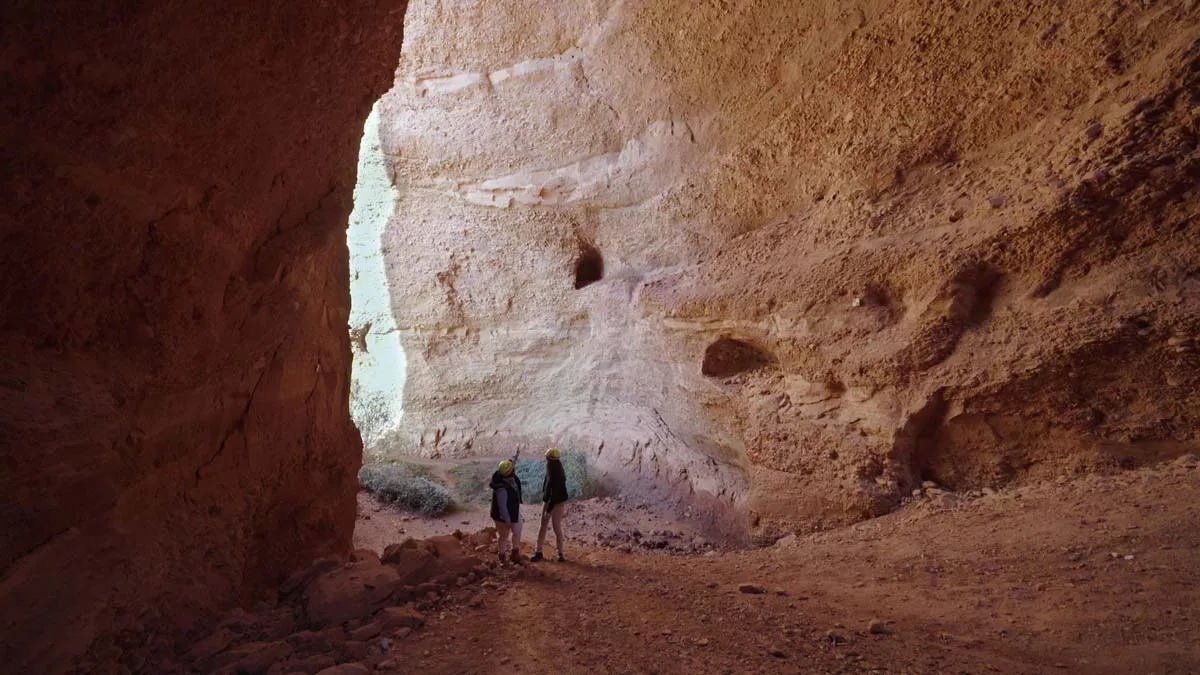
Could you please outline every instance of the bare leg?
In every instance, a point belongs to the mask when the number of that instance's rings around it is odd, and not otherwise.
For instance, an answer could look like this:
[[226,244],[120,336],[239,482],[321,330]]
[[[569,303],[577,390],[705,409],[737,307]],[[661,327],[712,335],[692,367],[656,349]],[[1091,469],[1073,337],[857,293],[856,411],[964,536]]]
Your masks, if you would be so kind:
[[544,507],[541,516],[541,521],[537,541],[536,552],[540,553],[544,550],[544,546],[551,517],[551,510]]
[[520,521],[511,524],[512,532],[512,550],[514,555],[520,555],[520,548],[522,528],[522,524]]
[[[562,522],[565,511],[565,503],[558,503],[552,510],[550,514],[556,538],[556,545],[559,555],[562,556],[564,548]],[[543,518],[543,533],[545,529],[545,518]]]
[[500,558],[504,559],[507,553],[510,536],[512,528],[511,524],[498,521],[494,521],[496,527],[498,538],[498,553]]

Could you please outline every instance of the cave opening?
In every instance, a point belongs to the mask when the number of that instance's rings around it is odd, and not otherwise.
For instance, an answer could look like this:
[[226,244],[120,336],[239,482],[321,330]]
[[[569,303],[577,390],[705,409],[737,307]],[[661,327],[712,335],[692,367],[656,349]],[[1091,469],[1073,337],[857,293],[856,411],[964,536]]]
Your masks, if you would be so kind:
[[350,400],[351,417],[361,436],[365,455],[369,458],[380,456],[403,416],[403,396],[407,373],[407,360],[391,306],[390,282],[387,275],[385,234],[386,226],[396,207],[398,193],[388,173],[380,136],[380,104],[377,100],[363,127],[353,205],[346,233],[350,262],[350,290],[351,304],[349,325],[352,353]]
[[702,375],[717,378],[723,378],[760,369],[774,363],[775,359],[769,352],[746,341],[727,337],[723,337],[709,345],[705,351],[701,367]]
[[575,262],[574,277],[574,288],[578,290],[597,282],[603,279],[604,271],[604,260],[600,250],[591,244],[581,243],[580,250]]
[[[0,660],[14,672],[343,672],[486,669],[495,651],[461,648],[528,603],[530,645],[500,658],[515,670],[583,672],[604,661],[625,670],[788,667],[833,670],[844,654],[774,635],[795,618],[795,600],[821,594],[820,622],[879,616],[818,639],[925,671],[930,624],[970,626],[974,644],[940,645],[935,659],[962,670],[999,662],[1014,670],[1089,669],[1200,670],[1185,628],[1200,602],[1181,592],[1200,546],[1193,517],[1199,400],[1193,223],[1196,215],[1194,3],[1129,3],[1100,14],[1086,3],[1007,3],[932,13],[918,3],[867,3],[844,12],[805,3],[609,3],[411,3],[413,30],[401,35],[407,2],[323,3],[74,3],[47,0],[0,7],[6,101],[0,296],[0,528]],[[497,455],[523,449],[535,469],[549,443],[595,457],[608,485],[628,490],[571,515],[570,565],[523,568],[496,560],[488,490]],[[361,509],[359,463],[402,429],[416,459],[439,459],[399,477],[429,496],[453,459],[476,461],[447,480],[475,510],[436,523]],[[592,594],[615,635],[641,634],[649,621],[672,629],[614,646],[589,634],[590,622],[543,621],[575,612],[573,588]],[[754,547],[736,552],[698,529],[719,519]],[[656,506],[684,508],[681,528],[650,530]],[[876,284],[887,290],[859,312],[843,292]],[[372,100],[394,82],[405,96],[367,118]],[[1038,649],[996,661],[1006,644],[1033,642]],[[546,663],[547,634],[573,647]],[[737,615],[751,603],[761,610],[714,628],[710,616]],[[940,484],[936,499],[911,493],[925,479]],[[379,536],[359,549],[356,519]],[[854,526],[893,507],[908,512]],[[1114,578],[1139,591],[1111,594]]]

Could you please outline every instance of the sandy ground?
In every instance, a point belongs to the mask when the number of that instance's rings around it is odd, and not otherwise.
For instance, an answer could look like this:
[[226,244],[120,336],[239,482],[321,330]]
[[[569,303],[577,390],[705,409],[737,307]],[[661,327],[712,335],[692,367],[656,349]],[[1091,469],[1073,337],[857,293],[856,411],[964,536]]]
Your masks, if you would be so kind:
[[[607,533],[634,528],[645,512],[626,513],[614,499],[576,506],[567,563],[543,563],[504,568],[481,588],[469,588],[429,617],[428,626],[394,648],[406,668],[428,673],[964,673],[1200,673],[1200,478],[1193,457],[1154,469],[1080,478],[973,497],[946,495],[917,498],[896,513],[834,531],[785,539],[766,549],[658,556],[662,549],[595,543]],[[385,541],[388,531],[403,537],[478,527],[483,512],[456,515],[434,522],[411,519],[363,498],[357,540],[362,547]],[[764,594],[739,592],[743,582],[760,586]],[[868,628],[872,621],[883,622],[874,634]]]
[[[701,553],[719,547],[690,524],[677,522],[645,505],[631,505],[618,497],[570,501],[564,519],[564,530],[567,549],[583,545],[608,546],[628,551],[669,554]],[[427,518],[403,512],[377,500],[368,493],[360,492],[358,496],[358,518],[354,539],[355,548],[365,548],[380,552],[388,545],[410,537],[419,539],[458,531],[469,533],[493,526],[487,506],[474,505],[439,518]],[[542,510],[541,505],[524,505],[522,509],[522,553],[531,554],[538,532]],[[553,530],[547,532],[549,548],[554,548]]]

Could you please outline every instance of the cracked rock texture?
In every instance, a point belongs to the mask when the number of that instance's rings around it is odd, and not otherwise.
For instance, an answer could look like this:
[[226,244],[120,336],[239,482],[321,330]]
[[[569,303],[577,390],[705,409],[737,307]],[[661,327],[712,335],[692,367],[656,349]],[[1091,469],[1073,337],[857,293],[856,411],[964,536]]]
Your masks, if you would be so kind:
[[[1195,342],[1200,323],[1197,216],[1198,14],[1195,2],[803,3],[702,1],[537,3],[519,0],[454,5],[422,0],[411,5],[398,84],[382,101],[381,142],[401,196],[384,236],[393,311],[409,357],[402,442],[407,452],[449,457],[555,444],[584,449],[614,483],[644,480],[715,506],[761,537],[848,522],[889,511],[923,479],[960,489],[1152,461],[1196,449],[1200,388]],[[603,260],[601,280],[579,284],[580,260],[598,251]]]
[[228,602],[248,603],[272,593],[279,578],[322,553],[348,551],[353,528],[360,444],[347,413],[349,295],[345,231],[363,122],[375,98],[386,89],[400,49],[403,2],[265,2],[227,6],[209,3],[80,3],[51,1],[6,3],[0,14],[0,84],[6,112],[0,119],[0,496],[0,659],[6,672],[64,672],[76,656],[140,670],[123,660],[130,636],[168,636]]

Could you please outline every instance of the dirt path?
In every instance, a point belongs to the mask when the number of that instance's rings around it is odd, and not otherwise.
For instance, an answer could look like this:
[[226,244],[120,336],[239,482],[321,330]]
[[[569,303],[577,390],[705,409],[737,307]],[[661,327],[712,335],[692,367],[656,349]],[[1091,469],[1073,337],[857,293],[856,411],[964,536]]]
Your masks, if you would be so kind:
[[[836,609],[828,601],[804,594],[806,584],[791,584],[758,596],[739,592],[734,579],[750,576],[729,562],[657,559],[592,551],[579,564],[547,565],[491,593],[479,607],[444,615],[409,645],[423,673],[486,673],[508,664],[525,673],[672,673],[883,672],[902,673],[969,672],[1046,673],[1044,656],[1022,650],[1006,654],[1005,646],[927,634],[920,626],[905,626],[892,635],[869,635],[866,630],[872,614],[862,608]],[[835,645],[830,630],[847,641]]]
[[[1200,474],[1179,462],[1167,467],[1007,491],[975,499],[940,498],[915,503],[892,515],[833,532],[788,539],[768,549],[683,556],[629,554],[610,548],[570,546],[570,563],[543,563],[505,570],[463,602],[431,615],[428,626],[397,646],[406,668],[428,673],[483,673],[507,671],[534,673],[1195,673],[1200,665]],[[886,622],[889,634],[870,634],[867,626],[874,618]],[[738,583],[761,585],[765,594],[739,593]]]

